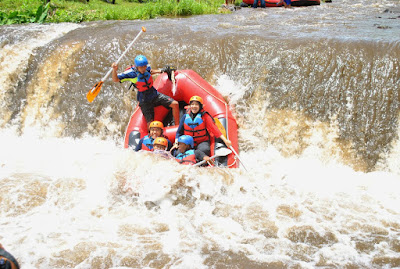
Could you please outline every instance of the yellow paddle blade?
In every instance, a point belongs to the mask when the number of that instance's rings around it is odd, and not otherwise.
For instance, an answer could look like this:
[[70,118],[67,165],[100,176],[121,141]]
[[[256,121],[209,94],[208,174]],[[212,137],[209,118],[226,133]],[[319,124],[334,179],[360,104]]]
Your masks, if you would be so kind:
[[214,117],[215,123],[218,128],[222,134],[226,137],[227,137],[226,135],[226,131],[223,125],[219,120],[219,119],[215,117],[215,119]]
[[103,81],[99,81],[101,82],[96,83],[92,88],[87,94],[87,99],[90,104],[93,101],[100,91],[103,84]]

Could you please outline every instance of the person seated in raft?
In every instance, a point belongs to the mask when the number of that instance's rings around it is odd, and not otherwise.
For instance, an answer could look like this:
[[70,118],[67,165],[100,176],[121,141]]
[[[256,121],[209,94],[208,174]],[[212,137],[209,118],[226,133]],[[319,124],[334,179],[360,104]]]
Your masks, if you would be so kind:
[[181,135],[178,139],[177,141],[178,145],[178,150],[174,153],[176,154],[175,159],[180,163],[186,165],[192,165],[196,163],[196,159],[194,149],[193,151],[194,143],[192,136],[186,135]]
[[18,269],[20,268],[18,263],[16,259],[8,252],[7,252],[1,244],[0,242],[0,268],[3,269]]
[[[152,121],[149,125],[149,134],[143,137],[139,142],[135,149],[135,151],[144,150],[149,151],[153,151],[153,143],[156,138],[160,137],[164,137],[163,134],[163,130],[164,126],[162,122],[158,121]],[[172,147],[172,143],[168,140],[166,139],[168,144],[167,145],[167,150],[171,149]]]
[[153,152],[158,155],[166,159],[170,159],[174,158],[168,150],[167,152],[168,147],[171,143],[164,137],[158,137],[154,139],[153,146]]
[[161,73],[167,71],[166,69],[158,70],[152,70],[146,57],[142,55],[138,55],[134,60],[135,66],[130,67],[122,73],[117,74],[118,66],[115,62],[112,65],[112,78],[114,82],[120,82],[131,81],[138,91],[137,98],[139,105],[148,124],[154,120],[154,107],[162,105],[168,109],[172,108],[173,117],[176,124],[179,122],[179,103],[170,97],[159,92],[154,88],[152,75]]
[[221,132],[216,125],[213,118],[208,112],[203,109],[203,99],[199,96],[192,96],[189,101],[190,107],[188,111],[181,119],[179,126],[177,130],[175,144],[179,139],[180,136],[185,135],[193,136],[195,153],[197,161],[205,160],[212,164],[212,160],[210,160],[210,156],[211,152],[210,147],[210,133],[216,138],[221,138],[227,147],[229,147],[232,145],[231,141],[226,138]]

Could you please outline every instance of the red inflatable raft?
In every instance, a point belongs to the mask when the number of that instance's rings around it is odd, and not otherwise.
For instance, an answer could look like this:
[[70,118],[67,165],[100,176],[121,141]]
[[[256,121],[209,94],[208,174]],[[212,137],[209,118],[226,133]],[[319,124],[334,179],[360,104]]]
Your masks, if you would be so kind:
[[[291,3],[292,6],[303,6],[320,5],[320,0],[292,0]],[[267,0],[265,1],[266,7],[279,7],[283,6],[283,2],[281,3],[280,4],[280,0]],[[254,1],[255,0],[243,0],[244,5],[241,6],[248,6],[253,5]],[[260,6],[260,0],[258,3],[258,6]]]
[[[204,104],[204,109],[210,113],[213,118],[219,119],[226,131],[226,136],[232,143],[233,148],[238,152],[238,144],[237,123],[222,95],[213,87],[195,72],[191,70],[179,70],[174,72],[175,78],[175,86],[165,73],[158,76],[154,83],[155,88],[160,92],[171,97],[175,100],[179,102],[182,117],[186,111],[185,107],[188,105],[189,100],[193,95],[197,95],[203,98]],[[125,133],[125,148],[131,147],[135,148],[141,138],[148,134],[147,125],[146,121],[139,106],[137,106],[131,117]],[[178,125],[174,125],[170,111],[162,106],[155,107],[155,119],[164,122],[164,134],[170,141],[174,141]],[[238,162],[233,152],[227,156],[216,158],[216,164],[233,168],[238,168]],[[221,139],[215,139],[211,137],[211,155],[214,155],[215,150],[226,146]]]

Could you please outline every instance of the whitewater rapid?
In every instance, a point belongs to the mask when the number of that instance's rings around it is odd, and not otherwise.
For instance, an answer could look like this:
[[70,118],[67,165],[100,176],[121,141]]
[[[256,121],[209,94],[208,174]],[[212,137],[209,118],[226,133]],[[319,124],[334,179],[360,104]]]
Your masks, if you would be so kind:
[[[1,26],[0,113],[0,243],[15,256],[23,268],[284,268],[400,268],[400,237],[399,92],[399,26],[385,9],[399,6],[395,1],[336,1],[331,5],[294,9],[245,9],[229,14],[128,22],[101,22],[74,24]],[[106,82],[94,103],[88,105],[85,95],[144,24],[148,31],[133,50],[132,54],[145,51],[154,67],[172,63],[182,69],[193,69],[219,90],[228,101],[239,125],[239,153],[247,169],[194,168],[152,155],[123,148],[124,131],[135,103],[135,96],[122,85]],[[128,57],[123,64],[131,63]]]

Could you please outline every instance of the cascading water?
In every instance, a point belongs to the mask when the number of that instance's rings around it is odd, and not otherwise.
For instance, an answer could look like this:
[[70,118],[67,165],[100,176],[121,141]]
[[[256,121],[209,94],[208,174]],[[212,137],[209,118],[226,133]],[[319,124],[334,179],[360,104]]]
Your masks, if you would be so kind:
[[[243,9],[231,14],[145,21],[116,21],[73,24],[0,26],[0,149],[0,241],[18,260],[23,268],[391,268],[400,267],[400,205],[399,133],[400,45],[399,2],[386,0],[362,1],[337,0],[330,4],[303,8]],[[248,170],[191,168],[144,153],[137,153],[122,148],[124,132],[135,102],[135,94],[127,90],[128,86],[107,81],[93,103],[87,103],[85,96],[88,90],[100,80],[143,25],[147,30],[120,65],[121,71],[139,53],[145,54],[154,68],[170,64],[182,69],[193,69],[218,89],[227,98],[238,120],[240,154]]]

